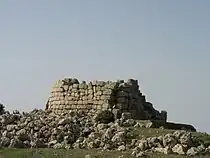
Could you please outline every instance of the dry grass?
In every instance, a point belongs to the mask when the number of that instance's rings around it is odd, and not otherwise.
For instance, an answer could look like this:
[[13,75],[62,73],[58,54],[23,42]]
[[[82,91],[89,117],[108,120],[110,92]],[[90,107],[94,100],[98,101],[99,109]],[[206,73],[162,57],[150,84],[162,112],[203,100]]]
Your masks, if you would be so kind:
[[[85,158],[86,155],[91,155],[91,158],[120,158],[118,157],[125,158],[132,158],[131,154],[128,152],[129,153],[125,153],[114,151],[107,151],[103,152],[99,150],[93,150],[95,149],[87,150],[78,149],[70,150],[62,150],[44,149],[2,149],[4,150],[0,150],[0,158]],[[150,158],[182,158],[187,156],[173,155],[154,154],[147,157]],[[198,156],[193,157],[195,158],[209,158],[210,156],[210,155],[202,155]]]
[[[153,128],[134,128],[134,126],[131,130],[130,134],[129,132],[130,138],[136,138],[141,139],[143,137],[147,137],[162,136],[168,133],[172,133],[176,131],[174,130],[167,129]],[[207,147],[210,145],[210,135],[206,133],[194,132],[191,134],[195,137]]]

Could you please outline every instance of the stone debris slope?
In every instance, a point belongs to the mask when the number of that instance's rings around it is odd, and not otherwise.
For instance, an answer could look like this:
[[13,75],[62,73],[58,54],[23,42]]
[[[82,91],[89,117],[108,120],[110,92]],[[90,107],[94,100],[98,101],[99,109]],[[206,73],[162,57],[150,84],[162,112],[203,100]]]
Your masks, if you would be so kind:
[[66,149],[71,149],[98,148],[104,150],[117,150],[130,152],[134,157],[139,157],[156,152],[166,154],[170,154],[172,153],[191,156],[203,153],[207,154],[210,150],[210,147],[205,146],[194,137],[193,137],[191,133],[186,131],[177,131],[161,136],[138,139],[134,138],[129,134],[132,128],[136,128],[139,124],[129,116],[123,113],[121,118],[113,121],[115,122],[103,123],[97,122],[97,116],[93,117],[78,112],[60,113],[58,114],[36,109],[29,113],[20,113],[17,111],[12,112],[14,113],[5,112],[0,115],[0,147],[3,148],[9,147],[10,148],[43,148]]

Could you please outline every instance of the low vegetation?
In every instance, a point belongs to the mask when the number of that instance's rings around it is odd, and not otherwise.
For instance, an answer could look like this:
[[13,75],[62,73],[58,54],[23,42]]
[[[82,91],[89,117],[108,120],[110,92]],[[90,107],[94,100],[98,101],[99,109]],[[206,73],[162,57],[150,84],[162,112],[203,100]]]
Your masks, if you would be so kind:
[[95,117],[96,122],[101,123],[107,124],[111,122],[114,122],[114,114],[108,110],[105,110],[101,112],[96,116],[96,119]]
[[[0,152],[0,158],[89,158],[87,155],[90,155],[90,158],[135,158],[128,152],[112,151],[104,151],[93,149],[89,150],[85,149],[74,149],[68,150],[56,149],[58,150],[52,149],[1,149]],[[187,156],[185,156],[172,154],[170,155],[165,155],[156,153],[154,154],[149,155],[151,156],[147,156],[147,158],[183,158]],[[209,158],[210,156],[208,155],[201,155],[197,156],[192,157],[194,158]]]

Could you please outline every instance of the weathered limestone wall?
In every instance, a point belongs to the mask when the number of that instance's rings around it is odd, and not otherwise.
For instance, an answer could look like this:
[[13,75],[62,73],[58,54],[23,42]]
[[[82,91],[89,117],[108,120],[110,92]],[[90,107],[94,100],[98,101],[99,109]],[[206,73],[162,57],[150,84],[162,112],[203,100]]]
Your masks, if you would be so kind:
[[111,81],[92,81],[88,83],[84,81],[80,82],[76,79],[71,78],[67,78],[58,81],[53,85],[48,102],[46,106],[46,110],[50,110],[58,112],[69,110],[77,110],[75,111],[81,110],[85,112],[96,112],[109,109],[113,111],[116,116],[120,116],[122,112],[130,112],[133,118],[138,119],[149,119],[162,120],[166,121],[167,117],[166,112],[160,112],[154,109],[152,104],[146,101],[145,96],[143,96],[139,89],[138,81],[133,79],[129,79],[128,81],[120,80],[115,82]]
[[52,89],[51,94],[49,100],[49,105],[48,109],[57,110],[55,111],[70,110],[82,110],[86,112],[88,112],[91,110],[103,110],[108,109],[108,105],[114,104],[113,103],[113,97],[112,99],[114,88],[115,90],[116,83],[107,82],[101,81],[97,81],[91,82],[87,84],[83,81],[82,83],[79,83],[77,79],[63,79],[65,80],[60,80],[56,82]]

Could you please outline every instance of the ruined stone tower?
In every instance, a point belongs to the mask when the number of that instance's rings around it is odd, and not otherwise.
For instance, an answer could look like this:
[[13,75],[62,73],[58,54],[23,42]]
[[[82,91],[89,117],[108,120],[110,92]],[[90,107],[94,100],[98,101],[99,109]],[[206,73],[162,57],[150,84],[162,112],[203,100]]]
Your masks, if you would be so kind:
[[120,116],[124,112],[130,112],[134,119],[149,119],[166,121],[167,117],[166,111],[159,111],[154,109],[152,104],[146,101],[145,96],[140,92],[138,82],[139,81],[132,79],[127,80],[129,81],[119,80],[115,82],[111,81],[92,81],[87,83],[83,80],[80,84],[77,79],[73,78],[64,78],[66,79],[56,81],[52,88],[47,104],[45,109],[54,111],[58,112],[67,111],[82,111],[86,113],[93,113],[98,112],[104,110],[111,110],[116,116]]

